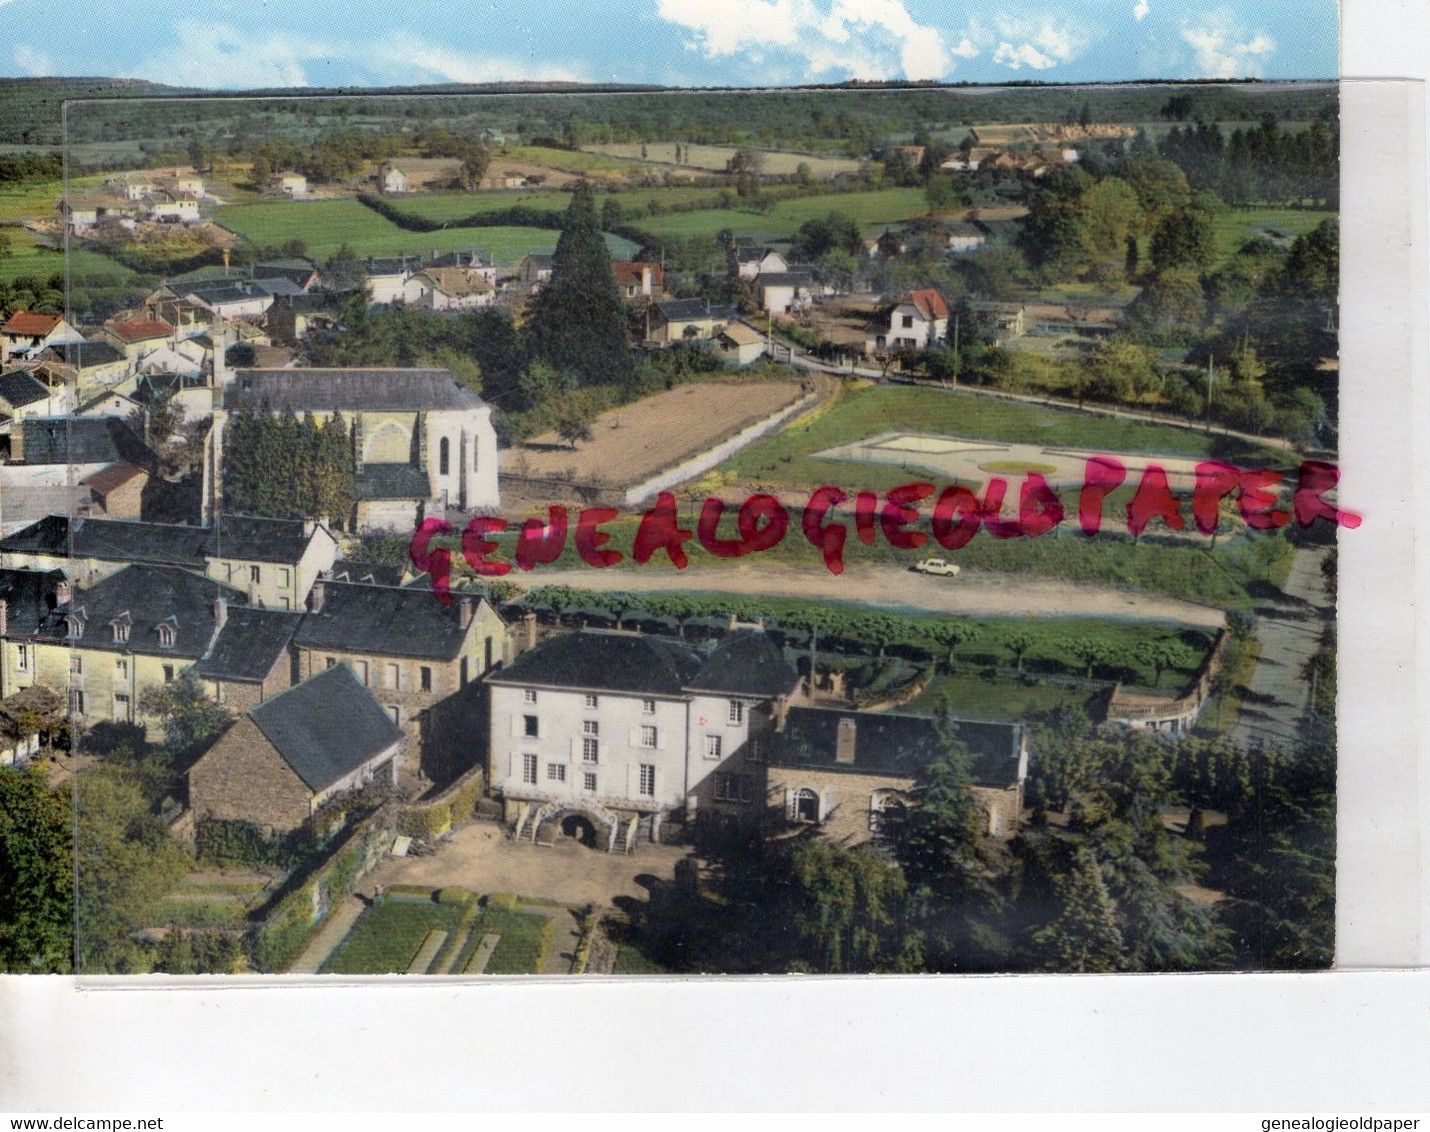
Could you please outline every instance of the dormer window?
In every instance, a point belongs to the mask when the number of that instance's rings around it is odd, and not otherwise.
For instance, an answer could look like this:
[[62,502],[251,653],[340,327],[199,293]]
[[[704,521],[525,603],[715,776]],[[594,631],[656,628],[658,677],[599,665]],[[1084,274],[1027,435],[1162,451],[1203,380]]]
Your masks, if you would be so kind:
[[68,603],[71,598],[70,583],[63,579],[57,582],[55,594],[57,604],[63,605]]
[[83,635],[85,630],[85,619],[83,610],[78,610],[68,615],[66,619],[68,638],[74,640],[80,639]]
[[170,619],[157,625],[159,645],[162,648],[170,648],[174,647],[176,635],[176,626]]
[[127,612],[111,622],[114,643],[120,644],[128,642],[130,635],[131,623]]

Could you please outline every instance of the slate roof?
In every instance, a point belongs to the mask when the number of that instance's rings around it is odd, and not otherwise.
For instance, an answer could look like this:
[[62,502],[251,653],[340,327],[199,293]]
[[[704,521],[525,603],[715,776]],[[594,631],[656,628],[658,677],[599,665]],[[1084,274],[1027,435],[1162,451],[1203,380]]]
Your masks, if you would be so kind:
[[229,607],[225,624],[211,648],[193,668],[194,674],[200,677],[247,682],[262,682],[285,652],[303,617],[302,613],[246,607]]
[[360,467],[356,475],[355,498],[360,501],[429,499],[433,494],[427,472],[422,468],[407,464],[371,464]]
[[461,628],[459,603],[443,606],[430,591],[357,582],[349,583],[324,581],[321,608],[307,614],[293,641],[302,647],[369,654],[415,657],[446,661],[456,658],[470,629]]
[[69,417],[35,417],[22,422],[24,463],[32,465],[110,463],[125,459],[141,467],[153,466],[153,455],[121,417]]
[[707,319],[716,320],[733,320],[738,317],[738,311],[735,305],[712,303],[704,299],[666,300],[653,306],[668,322],[691,321]]
[[43,360],[47,354],[53,354],[57,360],[78,368],[95,367],[125,360],[125,353],[111,343],[99,340],[74,343],[51,343],[40,356]]
[[757,277],[757,282],[762,288],[783,286],[790,287],[806,287],[811,285],[813,281],[812,273],[806,271],[780,272],[763,273]]
[[[245,601],[244,593],[193,571],[167,566],[129,565],[87,589],[73,591],[70,604],[58,607],[46,617],[34,635],[38,638],[54,641],[72,640],[73,647],[197,659],[207,651],[216,629],[215,602],[222,597],[230,606]],[[67,615],[83,611],[83,630],[79,638],[68,638]],[[174,646],[161,647],[158,628],[165,621],[174,627]],[[115,639],[114,622],[126,618],[130,627],[127,641]]]
[[515,660],[486,681],[492,684],[530,685],[646,695],[680,695],[701,668],[704,658],[695,649],[673,639],[625,632],[584,630],[558,635],[520,654]]
[[763,630],[743,629],[734,631],[724,637],[687,684],[689,690],[771,698],[789,693],[800,678],[783,654]]
[[[828,771],[911,777],[945,748],[932,717],[808,707],[790,707],[784,728],[774,736],[768,758],[772,766],[807,767]],[[952,723],[958,739],[967,746],[971,757],[971,779],[977,785],[1000,787],[1014,785],[1019,779],[1023,724],[957,720]],[[841,764],[835,757],[838,722],[846,718],[856,721],[854,762]]]
[[0,375],[0,398],[14,408],[18,409],[45,399],[49,396],[49,389],[29,372],[21,370],[15,370]]
[[210,286],[185,286],[183,290],[186,296],[210,307],[227,303],[242,302],[258,298],[270,298],[268,294],[257,285],[243,282],[237,282]]
[[280,755],[312,791],[318,792],[342,779],[402,740],[403,732],[344,664],[321,672],[249,710],[249,716]]
[[236,410],[247,408],[278,412],[286,410],[391,411],[423,411],[479,408],[484,402],[474,393],[458,385],[450,371],[438,368],[305,368],[267,369],[245,368],[235,370],[235,380],[224,392],[225,408]]
[[766,257],[772,254],[776,254],[772,248],[762,245],[746,245],[742,246],[737,244],[735,252],[737,262],[746,263],[752,263],[761,261]]
[[303,524],[298,521],[222,516],[217,527],[200,527],[129,520],[49,516],[0,541],[0,551],[43,554],[202,568],[209,557],[296,564],[301,558],[312,536],[303,534]]
[[256,278],[252,284],[253,288],[273,297],[282,297],[289,298],[305,294],[303,287],[285,276],[277,276],[264,278]]
[[15,638],[27,636],[36,630],[55,607],[55,592],[65,575],[59,570],[41,571],[18,569],[0,569],[0,598],[7,602],[8,637]]

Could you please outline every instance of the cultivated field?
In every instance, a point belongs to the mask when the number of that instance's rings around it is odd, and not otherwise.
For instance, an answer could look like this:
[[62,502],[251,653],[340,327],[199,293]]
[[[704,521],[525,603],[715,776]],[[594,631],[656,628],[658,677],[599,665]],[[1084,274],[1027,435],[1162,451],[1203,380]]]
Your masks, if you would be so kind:
[[[398,197],[389,199],[390,204],[406,215],[440,222],[459,221],[471,216],[520,207],[550,211],[564,211],[571,198],[566,191],[541,189],[537,190],[494,191]],[[598,208],[609,200],[619,204],[628,220],[640,217],[653,202],[658,209],[700,202],[715,206],[717,190],[689,186],[625,189],[597,195]]]
[[592,438],[574,450],[554,433],[544,434],[502,454],[502,474],[541,479],[559,479],[584,484],[598,483],[611,488],[632,485],[701,452],[796,401],[804,392],[799,381],[719,381],[688,384],[604,413],[592,423]]
[[[730,160],[739,151],[734,147],[680,143],[681,159],[677,164],[675,153],[677,142],[651,142],[647,143],[610,143],[585,146],[582,151],[605,156],[675,165],[705,172],[725,171]],[[762,172],[773,175],[794,175],[801,164],[808,165],[813,176],[825,178],[858,171],[863,163],[855,159],[824,157],[774,150],[755,150],[763,159]]]
[[[216,218],[225,227],[258,246],[275,246],[294,240],[303,240],[309,255],[326,260],[346,245],[356,256],[389,255],[476,249],[500,264],[516,264],[533,249],[554,247],[560,234],[554,229],[519,227],[455,228],[423,233],[407,231],[355,200],[269,203],[226,207],[219,210]],[[615,257],[628,258],[637,250],[632,242],[608,234],[607,241]]]
[[713,236],[724,229],[768,239],[791,236],[806,220],[819,218],[835,211],[849,215],[868,232],[877,230],[879,225],[926,214],[928,207],[923,188],[897,188],[799,198],[777,202],[763,212],[750,208],[711,209],[639,219],[639,227],[653,235],[667,237]]

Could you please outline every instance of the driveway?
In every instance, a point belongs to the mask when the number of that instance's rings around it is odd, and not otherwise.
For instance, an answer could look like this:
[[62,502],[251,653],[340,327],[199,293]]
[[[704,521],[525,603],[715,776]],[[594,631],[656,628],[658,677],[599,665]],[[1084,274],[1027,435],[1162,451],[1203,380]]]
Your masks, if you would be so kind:
[[1325,614],[1334,610],[1334,600],[1327,594],[1321,572],[1322,550],[1298,549],[1282,594],[1260,602],[1255,611],[1259,618],[1256,635],[1262,649],[1230,734],[1234,740],[1247,746],[1258,742],[1286,745],[1297,741],[1309,703],[1310,685],[1302,675],[1305,664],[1319,648]]
[[853,601],[893,608],[911,608],[977,617],[1123,617],[1140,620],[1166,620],[1215,631],[1223,626],[1224,614],[1218,609],[1161,595],[1135,592],[1107,586],[992,572],[966,572],[956,578],[931,577],[897,565],[852,564],[839,576],[820,569],[786,563],[744,561],[710,569],[637,568],[597,569],[538,569],[523,578],[524,584],[578,587],[596,591],[705,591],[824,600]]

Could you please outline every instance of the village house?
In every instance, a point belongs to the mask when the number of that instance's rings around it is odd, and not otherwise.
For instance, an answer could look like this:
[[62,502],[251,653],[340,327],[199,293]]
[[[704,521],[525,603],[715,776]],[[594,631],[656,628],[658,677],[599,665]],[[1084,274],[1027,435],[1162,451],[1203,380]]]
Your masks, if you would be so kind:
[[177,340],[177,333],[174,327],[166,322],[150,319],[134,319],[109,322],[103,325],[98,332],[101,339],[121,351],[129,361],[133,362],[143,353],[162,345],[172,346]]
[[613,261],[612,265],[618,287],[623,298],[628,302],[640,299],[657,299],[663,297],[665,292],[665,274],[662,264],[633,261]]
[[379,189],[384,195],[390,195],[428,191],[452,187],[458,183],[462,168],[462,160],[455,158],[433,158],[405,157],[381,166],[376,178]]
[[73,390],[66,384],[51,385],[29,370],[13,370],[6,373],[0,373],[0,432],[12,431],[16,423],[31,417],[43,417],[70,412],[75,407]]
[[765,246],[747,245],[737,245],[734,253],[739,279],[753,279],[767,273],[783,273],[789,271],[789,264],[786,258],[778,252]]
[[639,833],[658,841],[664,820],[709,806],[746,805],[740,783],[729,776],[742,774],[752,730],[759,732],[761,705],[796,692],[800,678],[762,630],[744,629],[733,632],[707,653],[677,640],[629,632],[585,631],[563,633],[527,650],[486,680],[490,693],[489,779],[518,835],[538,836],[545,822],[606,849],[631,847]]
[[298,828],[332,798],[379,781],[395,787],[402,759],[402,733],[345,665],[338,665],[254,706],[230,726],[188,772],[189,805],[196,822],[212,820],[251,822],[269,831],[285,832]]
[[206,575],[238,591],[249,603],[276,610],[301,610],[318,575],[332,567],[337,555],[337,539],[320,523],[219,515],[215,524],[207,527],[51,515],[0,541],[0,566],[61,570],[78,585],[89,586],[132,563],[181,567]]
[[970,311],[975,315],[988,321],[994,330],[993,345],[1000,345],[1007,340],[1021,337],[1027,330],[1026,305],[1021,303],[984,300],[972,300],[968,305]]
[[270,181],[270,186],[283,195],[290,198],[305,198],[308,194],[308,185],[306,176],[288,169],[274,174]]
[[184,174],[176,173],[166,186],[172,193],[195,197],[203,197],[205,193],[205,187],[203,179],[196,174]]
[[5,651],[15,654],[14,678],[21,687],[40,682],[57,692],[67,691],[71,715],[86,724],[102,720],[160,725],[159,719],[144,716],[141,701],[145,692],[173,682],[213,646],[224,626],[228,605],[242,600],[242,593],[189,570],[146,565],[129,565],[87,588],[59,581],[49,608],[27,610],[24,620],[9,615]]
[[717,349],[722,359],[728,364],[736,366],[744,366],[752,364],[760,358],[764,352],[766,344],[766,337],[744,322],[732,322],[723,327],[716,336]]
[[409,738],[409,750],[419,751],[420,767],[430,778],[445,778],[475,765],[480,749],[480,737],[474,735],[476,681],[504,662],[507,654],[507,629],[499,614],[483,599],[469,595],[454,596],[453,604],[445,607],[428,588],[326,580],[316,581],[309,599],[309,611],[294,638],[297,678],[304,679],[336,664],[346,664]]
[[495,300],[495,290],[484,273],[476,269],[457,267],[426,267],[412,278],[421,290],[415,305],[436,311],[445,311],[469,309],[491,305]]
[[21,354],[31,356],[53,344],[83,342],[84,336],[61,315],[16,311],[0,328],[0,337],[4,342],[9,357]]
[[973,224],[961,221],[955,221],[947,225],[949,250],[955,253],[964,253],[977,250],[985,244],[986,236]]
[[923,289],[914,291],[891,307],[888,313],[888,329],[878,328],[871,349],[925,349],[943,341],[947,334],[949,313],[946,303],[938,292],[932,289]]
[[963,745],[970,755],[971,794],[982,815],[985,835],[1008,840],[1019,831],[1029,756],[1026,731],[1022,724],[951,720],[945,735],[932,717],[792,705],[782,715],[764,747],[766,762],[765,797],[787,826],[817,826],[822,836],[847,847],[867,842],[885,834],[912,798],[915,782],[925,765],[946,751],[950,739]]
[[117,519],[140,519],[143,513],[143,494],[149,480],[149,472],[126,461],[120,461],[86,477],[81,485],[89,490],[89,513]]
[[190,224],[198,222],[201,218],[199,201],[190,196],[173,194],[167,192],[157,191],[145,197],[146,219],[162,223],[181,223]]
[[313,332],[333,329],[337,326],[338,312],[325,294],[305,293],[304,295],[285,299],[276,299],[267,314],[265,324],[273,343],[296,347]]
[[322,280],[321,273],[311,261],[300,257],[291,257],[254,263],[250,269],[250,277],[256,281],[279,279],[285,279],[292,283],[305,295],[320,285]]
[[554,253],[532,253],[524,257],[518,266],[517,274],[520,288],[524,293],[534,294],[549,280],[554,269]]
[[807,272],[761,273],[755,281],[759,289],[762,309],[771,314],[786,314],[807,308],[812,302],[814,283],[812,275]]
[[224,283],[181,285],[182,296],[208,313],[210,320],[250,319],[259,321],[275,300],[267,284],[271,281],[236,281]]
[[370,305],[388,305],[398,303],[415,303],[422,296],[422,286],[412,281],[422,265],[419,257],[396,256],[372,258],[364,262],[364,285]]
[[[37,670],[35,646],[32,639],[62,600],[68,600],[68,583],[61,571],[0,568],[0,698],[7,701],[18,692],[34,684]],[[61,683],[56,686],[61,690],[66,686]]]
[[291,369],[239,369],[221,382],[222,407],[216,410],[209,466],[221,470],[223,425],[228,414],[243,411],[306,414],[327,420],[340,414],[353,431],[358,501],[355,522],[358,529],[414,530],[423,506],[468,510],[498,506],[497,445],[489,407],[476,394],[458,384],[449,370],[432,368],[392,369],[370,368],[337,369],[295,368]]
[[293,637],[303,619],[303,614],[248,606],[228,606],[226,623],[211,647],[189,671],[215,701],[234,711],[245,711],[294,685],[294,659],[291,647]]
[[35,357],[32,372],[52,385],[73,381],[80,399],[87,399],[97,390],[114,386],[123,381],[132,371],[132,364],[125,351],[106,341],[97,339],[86,341],[54,344],[46,348]]
[[154,454],[135,434],[126,421],[110,417],[85,417],[65,415],[54,417],[26,417],[10,435],[10,464],[5,471],[19,476],[22,468],[65,467],[67,477],[81,479],[121,460],[149,470],[156,464]]
[[41,685],[32,685],[0,701],[0,766],[25,766],[42,751],[42,732],[64,719],[64,702],[58,695]]
[[704,299],[687,299],[683,300],[668,300],[652,304],[647,313],[646,340],[657,345],[673,345],[684,340],[713,338],[724,327],[738,318],[738,309],[732,304],[716,304]]

